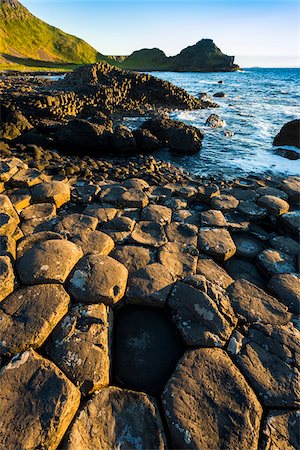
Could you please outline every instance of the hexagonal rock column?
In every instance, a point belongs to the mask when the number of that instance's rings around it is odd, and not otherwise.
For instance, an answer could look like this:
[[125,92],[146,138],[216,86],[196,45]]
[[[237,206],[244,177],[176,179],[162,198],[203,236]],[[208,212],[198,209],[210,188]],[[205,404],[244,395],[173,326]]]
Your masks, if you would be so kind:
[[119,449],[147,449],[166,450],[166,445],[164,433],[161,421],[155,400],[145,394],[126,390],[122,390],[116,387],[108,387],[100,391],[87,403],[85,407],[76,418],[71,428],[66,445],[63,447],[67,450],[77,450],[85,448],[106,450]]
[[289,450],[298,450],[300,445],[299,440],[299,434],[300,422],[299,411],[295,410],[271,410],[265,420],[262,429],[262,440],[260,448],[262,450],[276,450],[280,449]]
[[112,317],[108,307],[103,304],[97,305],[78,305],[74,306],[61,322],[57,326],[47,342],[46,349],[52,359],[63,371],[74,384],[78,387],[84,395],[91,393],[101,388],[105,387],[109,384],[110,372],[111,337]]
[[234,255],[236,251],[236,247],[232,239],[230,233],[226,229],[208,228],[199,228],[199,236],[198,245],[200,250],[209,255],[216,258],[224,261],[230,258]]
[[102,303],[111,306],[121,300],[124,295],[126,287],[128,275],[128,271],[125,266],[112,258],[108,256],[103,256],[96,254],[84,256],[75,267],[68,283],[68,290],[77,302],[88,303]]
[[0,371],[0,412],[1,416],[0,439],[2,448],[9,449],[29,449],[38,448],[50,450],[55,450],[65,433],[79,406],[80,398],[80,392],[53,363],[39,356],[34,350],[31,349],[17,356]]
[[166,267],[159,263],[153,263],[132,273],[129,278],[128,282],[128,286],[126,294],[126,300],[131,304],[136,304],[160,307],[164,307],[168,295],[174,282],[174,278],[173,277]]
[[70,300],[68,295],[62,286],[50,284],[30,286],[16,290],[3,301],[0,305],[0,320],[1,324],[0,331],[0,355],[11,356],[23,351],[30,347],[37,348],[41,346],[54,328],[67,312]]
[[258,322],[275,324],[279,325],[288,323],[291,319],[291,315],[288,311],[287,307],[272,296],[268,295],[265,291],[248,281],[243,279],[239,279],[229,286],[228,292],[233,308],[240,319],[245,322],[252,323]]
[[74,266],[83,255],[82,249],[70,241],[64,240],[58,240],[54,239],[39,243],[38,243],[24,253],[24,255],[17,261],[17,270],[23,284],[56,283],[64,283],[69,274]]
[[64,204],[70,201],[71,194],[70,193],[70,185],[61,181],[51,181],[49,182],[44,182],[37,185],[31,188],[32,198],[35,203],[43,203],[47,202],[55,204],[57,208],[61,207]]
[[232,362],[228,355],[222,349],[199,349],[186,352],[166,386],[162,396],[163,405],[171,436],[173,448],[208,450],[228,449],[251,450],[256,450],[258,446],[260,424],[262,409],[254,393],[242,375]]
[[198,289],[183,282],[177,282],[172,291],[168,299],[168,305],[172,311],[172,318],[187,345],[192,347],[199,346],[215,346],[220,347],[225,345],[237,323],[237,319],[231,306],[229,299],[225,293],[220,290],[217,286],[212,284],[199,274],[195,279],[200,278],[202,282],[202,287],[199,282]]
[[292,324],[280,326],[264,325],[254,325],[248,328],[246,337],[235,330],[228,344],[228,350],[232,355],[237,365],[250,382],[253,388],[261,400],[262,404],[267,407],[276,408],[288,407],[290,408],[299,406],[300,401],[299,353],[300,333]]

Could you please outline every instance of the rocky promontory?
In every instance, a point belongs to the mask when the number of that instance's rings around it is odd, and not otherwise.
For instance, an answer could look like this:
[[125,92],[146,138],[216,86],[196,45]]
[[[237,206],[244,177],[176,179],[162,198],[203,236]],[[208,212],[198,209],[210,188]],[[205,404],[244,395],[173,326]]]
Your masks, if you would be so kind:
[[[84,66],[58,80],[52,80],[48,78],[34,77],[4,76],[0,82],[1,113],[2,125],[0,136],[8,141],[27,145],[32,144],[71,153],[101,155],[110,151],[116,154],[132,152],[148,152],[160,148],[168,148],[172,151],[178,151],[189,154],[200,151],[203,134],[196,128],[170,119],[167,113],[175,109],[190,110],[218,106],[210,100],[200,100],[169,82],[158,79],[150,75],[134,73],[122,70],[105,63],[98,63],[93,65]],[[149,118],[142,128],[132,131],[124,126],[123,118],[128,116]]]
[[[299,370],[299,332],[296,327],[300,301],[299,278],[299,177],[246,178],[228,182],[191,176],[176,167],[147,156],[114,159],[85,156],[67,156],[48,148],[2,141],[0,145],[0,403],[1,416],[0,441],[4,449],[136,449],[267,450],[271,448],[296,450],[298,446]],[[150,131],[161,130],[154,122]]]

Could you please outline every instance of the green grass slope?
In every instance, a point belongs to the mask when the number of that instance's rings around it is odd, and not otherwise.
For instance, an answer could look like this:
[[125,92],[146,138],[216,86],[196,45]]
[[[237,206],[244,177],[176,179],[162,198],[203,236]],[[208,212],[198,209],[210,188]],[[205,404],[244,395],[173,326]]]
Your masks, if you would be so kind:
[[35,66],[39,68],[47,67],[52,68],[63,68],[68,67],[68,64],[80,64],[93,63],[103,58],[102,55],[96,50],[84,41],[74,36],[68,34],[55,27],[51,26],[34,16],[20,3],[16,0],[0,0],[0,52],[1,56],[0,65],[14,66],[17,65],[24,66],[28,68]]

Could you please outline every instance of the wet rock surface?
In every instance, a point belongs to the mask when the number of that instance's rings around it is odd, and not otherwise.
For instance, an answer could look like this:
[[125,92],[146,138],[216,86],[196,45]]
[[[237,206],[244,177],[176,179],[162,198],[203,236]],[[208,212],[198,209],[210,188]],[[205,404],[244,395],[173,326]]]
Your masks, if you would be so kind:
[[[299,333],[296,328],[299,309],[298,178],[224,181],[193,177],[170,164],[158,161],[151,156],[122,158],[112,161],[108,158],[65,156],[47,148],[12,142],[0,148],[0,342],[1,370],[0,374],[1,442],[7,448],[130,448],[141,450],[148,448],[251,449],[294,448],[295,432],[289,416],[299,405]],[[124,129],[118,145],[127,145],[132,138]],[[102,115],[97,124],[108,123]]]
[[183,351],[183,346],[181,340],[173,327],[171,322],[162,311],[153,309],[131,306],[118,313],[115,319],[115,331],[114,376],[117,383],[138,391],[144,391],[150,393],[160,393],[168,379],[175,367]]

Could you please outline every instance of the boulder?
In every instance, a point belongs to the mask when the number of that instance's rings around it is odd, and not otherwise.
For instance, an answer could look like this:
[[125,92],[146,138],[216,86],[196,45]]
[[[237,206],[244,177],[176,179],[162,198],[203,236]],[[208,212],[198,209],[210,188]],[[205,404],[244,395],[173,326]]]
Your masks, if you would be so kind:
[[111,149],[112,143],[112,137],[113,135],[112,130],[103,125],[99,125],[82,119],[73,119],[66,124],[61,126],[55,134],[55,139],[60,148],[65,152],[73,154],[77,152],[80,154],[83,152],[86,154],[95,155],[99,155],[104,151]]
[[300,148],[300,120],[296,119],[285,124],[281,129],[274,139],[273,144],[273,145],[278,146],[285,145],[290,146],[294,146]]
[[110,375],[111,334],[112,322],[112,317],[108,307],[102,304],[97,305],[78,305],[74,306],[59,324],[51,335],[46,345],[46,349],[52,360],[81,391],[84,396],[109,385]]
[[135,138],[131,130],[125,126],[121,125],[119,125],[114,129],[112,139],[112,145],[114,150],[118,152],[132,152],[136,151],[137,145]]
[[229,210],[233,210],[237,208],[239,204],[239,200],[238,200],[231,194],[219,194],[221,195],[215,197],[210,200],[210,203],[214,209],[220,210],[223,211]]
[[1,323],[0,336],[0,355],[5,356],[11,356],[24,351],[31,347],[37,349],[43,344],[54,328],[67,312],[70,300],[68,295],[62,286],[50,284],[44,284],[42,285],[30,286],[16,290],[3,301],[0,303],[0,319]]
[[205,123],[205,125],[214,128],[220,128],[225,127],[226,123],[216,114],[211,114],[208,118]]
[[264,208],[267,209],[272,216],[278,217],[283,214],[287,213],[289,210],[289,204],[284,200],[280,198],[270,195],[265,195],[258,198],[257,203]]
[[166,443],[163,428],[155,400],[145,394],[121,389],[116,387],[108,387],[100,391],[86,404],[84,408],[74,421],[70,430],[67,442],[63,447],[67,450],[77,450],[86,448],[108,450],[120,448],[121,449],[132,449],[136,450],[149,449],[166,450]]
[[167,118],[161,119],[152,119],[147,121],[142,125],[142,129],[147,129],[152,133],[162,142],[164,146],[168,147],[170,150],[182,153],[191,154],[198,152],[200,150],[203,137],[202,132],[196,127],[187,125],[181,122]]
[[70,238],[80,234],[81,232],[90,231],[94,231],[98,224],[98,219],[94,217],[77,213],[72,213],[74,214],[69,214],[65,216],[60,216],[57,221],[54,227],[53,231],[62,234],[65,238]]
[[253,450],[258,448],[260,424],[262,409],[254,393],[224,350],[216,348],[204,348],[186,352],[166,386],[162,395],[162,402],[170,434],[172,448],[179,449],[216,450],[226,449]]
[[21,135],[24,131],[32,129],[33,127],[24,115],[19,111],[10,111],[2,123],[0,133],[0,138],[4,138],[10,140],[14,139]]
[[85,303],[103,303],[109,306],[113,305],[123,298],[126,287],[128,275],[128,271],[125,266],[112,258],[108,256],[102,256],[98,254],[91,254],[82,258],[75,267],[68,282],[68,290],[71,294],[76,302]]
[[79,406],[80,400],[80,392],[53,363],[38,355],[34,350],[30,349],[14,358],[0,370],[0,406],[2,426],[0,430],[0,441],[3,448],[8,449],[30,449],[37,448],[55,450],[58,446],[73,418]]
[[137,129],[132,132],[135,139],[138,150],[143,152],[149,152],[154,151],[162,147],[162,144],[158,138],[148,130],[146,129]]

